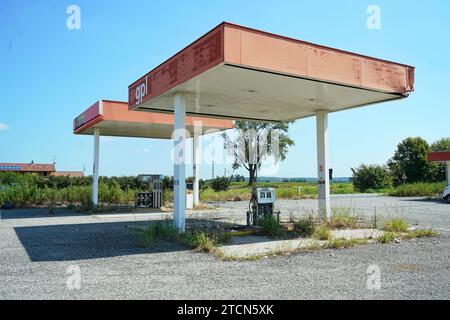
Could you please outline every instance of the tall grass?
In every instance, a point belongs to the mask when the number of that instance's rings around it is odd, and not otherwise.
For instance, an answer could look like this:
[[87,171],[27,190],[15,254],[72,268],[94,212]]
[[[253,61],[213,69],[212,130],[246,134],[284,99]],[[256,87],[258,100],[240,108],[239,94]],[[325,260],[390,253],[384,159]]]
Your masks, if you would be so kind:
[[355,229],[360,227],[360,224],[356,215],[351,208],[332,208],[332,215],[330,219],[327,224],[330,228],[335,229]]
[[445,187],[445,182],[439,183],[416,183],[400,185],[396,187],[388,193],[390,196],[405,197],[421,196],[428,197],[436,196],[440,195]]
[[384,222],[383,229],[390,232],[407,232],[408,230],[409,225],[407,221],[405,219],[401,218],[393,218]]
[[[1,202],[11,202],[20,207],[24,207],[36,205],[47,205],[53,202],[58,202],[72,204],[85,204],[89,202],[91,198],[91,187],[87,186],[70,186],[60,189],[56,189],[45,187],[41,189],[34,185],[26,185],[19,184],[17,185],[9,186],[0,191],[0,198]],[[99,200],[101,203],[118,204],[126,204],[134,201],[135,195],[135,190],[128,189],[123,191],[119,186],[109,187],[105,184],[99,184]]]
[[[276,199],[313,199],[317,198],[317,186],[315,183],[305,182],[275,182],[271,183],[267,182],[256,183],[260,187],[274,187],[276,190]],[[230,189],[226,191],[215,192],[210,188],[206,188],[200,192],[200,199],[205,202],[226,201],[231,201],[238,198],[242,200],[249,200],[251,197],[251,188],[247,186],[247,182],[234,182],[230,184]],[[331,194],[343,194],[354,193],[355,191],[351,183],[331,183]]]

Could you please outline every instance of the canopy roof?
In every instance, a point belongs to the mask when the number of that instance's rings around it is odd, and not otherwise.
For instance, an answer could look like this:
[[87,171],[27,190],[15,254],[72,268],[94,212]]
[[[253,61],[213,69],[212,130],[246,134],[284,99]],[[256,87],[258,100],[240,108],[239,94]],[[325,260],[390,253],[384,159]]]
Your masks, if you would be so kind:
[[435,152],[429,152],[427,155],[427,157],[428,161],[433,162],[450,162],[450,151],[439,151]]
[[330,112],[386,101],[404,98],[413,90],[414,76],[414,67],[313,44],[224,22],[129,86],[129,98],[128,102],[130,110],[168,112],[173,112],[173,94],[184,92],[187,99],[186,113],[191,114],[239,119],[279,121],[296,119],[314,115],[319,110],[326,110]]
[[[117,136],[132,137],[153,138],[170,139],[172,135],[174,119],[173,115],[157,113],[146,113],[129,111],[127,102],[100,100],[95,103],[73,121],[74,134],[94,135],[94,128],[100,128],[100,134],[104,136]],[[234,127],[233,122],[230,120],[194,117],[187,116],[186,119],[186,128],[193,136],[194,130],[194,124],[201,121],[202,129],[202,134],[211,129],[220,130],[230,129]]]

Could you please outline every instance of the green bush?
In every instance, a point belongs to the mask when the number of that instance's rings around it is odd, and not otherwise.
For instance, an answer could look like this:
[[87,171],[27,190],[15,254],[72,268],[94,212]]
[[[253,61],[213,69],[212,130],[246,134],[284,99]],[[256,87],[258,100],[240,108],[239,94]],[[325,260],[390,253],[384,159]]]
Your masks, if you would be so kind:
[[270,214],[266,214],[263,218],[261,222],[261,226],[263,230],[264,233],[268,235],[273,237],[280,236],[282,233],[282,228],[277,219],[274,215]]
[[211,188],[216,192],[222,191],[226,191],[229,189],[230,183],[229,179],[226,177],[216,177],[211,183]]
[[303,217],[298,221],[298,222],[294,224],[294,230],[300,234],[300,236],[304,237],[308,237],[314,234],[315,230],[315,223],[314,219],[312,215],[307,215],[309,216]]
[[387,168],[382,166],[376,165],[368,165],[362,164],[359,168],[355,169],[352,168],[353,175],[352,179],[355,190],[362,192],[366,192],[369,190],[380,190],[390,188],[392,185],[392,178]]

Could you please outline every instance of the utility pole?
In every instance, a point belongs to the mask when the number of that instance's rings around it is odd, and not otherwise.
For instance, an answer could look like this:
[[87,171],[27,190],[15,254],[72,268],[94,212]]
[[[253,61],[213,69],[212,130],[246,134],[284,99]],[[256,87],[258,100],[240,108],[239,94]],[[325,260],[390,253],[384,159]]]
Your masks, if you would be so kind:
[[214,169],[214,161],[212,161],[212,178],[213,180],[215,176]]

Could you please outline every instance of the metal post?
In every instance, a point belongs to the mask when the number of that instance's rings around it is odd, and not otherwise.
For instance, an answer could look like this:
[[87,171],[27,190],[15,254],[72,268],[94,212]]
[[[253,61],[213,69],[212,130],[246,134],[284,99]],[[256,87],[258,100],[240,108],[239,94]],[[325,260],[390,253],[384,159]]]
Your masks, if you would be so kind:
[[330,183],[328,171],[329,167],[328,160],[328,139],[327,135],[328,119],[328,115],[327,111],[321,111],[316,112],[317,143],[318,186],[318,200],[319,214],[324,218],[328,219],[331,217],[330,196]]
[[174,223],[177,229],[181,232],[185,232],[185,211],[186,205],[185,162],[185,142],[186,138],[185,129],[185,118],[186,100],[183,94],[179,93],[174,96],[174,204]]
[[194,178],[193,185],[193,202],[194,206],[195,206],[199,205],[200,201],[199,200],[199,181],[200,177],[199,170],[199,157],[200,159],[199,150],[199,136],[194,133],[193,140],[193,174]]
[[450,161],[447,161],[446,164],[446,173],[447,181],[447,185],[450,186]]
[[99,158],[100,136],[100,128],[94,128],[94,149],[93,170],[93,177],[92,198],[92,203],[95,208],[98,204],[98,191],[99,169]]

